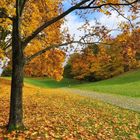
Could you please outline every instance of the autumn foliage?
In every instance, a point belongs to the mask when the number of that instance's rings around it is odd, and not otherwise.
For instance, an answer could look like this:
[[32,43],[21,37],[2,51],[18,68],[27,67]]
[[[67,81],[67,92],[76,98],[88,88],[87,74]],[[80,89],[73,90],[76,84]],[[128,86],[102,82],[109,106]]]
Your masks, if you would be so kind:
[[[58,49],[53,49],[32,60],[25,68],[25,75],[28,76],[46,76],[56,78],[54,79],[58,80],[62,79],[63,69],[63,64],[65,59],[65,55],[63,51]],[[29,35],[38,27],[41,22],[43,23],[44,21],[49,20],[58,15],[60,11],[59,12],[59,7],[60,1],[55,2],[53,1],[45,1],[41,2],[40,0],[39,2],[33,1],[35,2],[32,1],[29,7],[26,8],[27,12],[27,14],[25,11],[25,18],[29,20],[28,21],[24,19],[22,24],[26,27],[24,32],[25,36]],[[30,56],[48,46],[51,44],[54,44],[61,43],[61,40],[62,41],[60,28],[62,23],[62,20],[61,20],[43,31],[31,44],[29,44],[25,51],[25,53],[26,57]],[[32,12],[28,12],[30,11],[31,8],[32,10]],[[30,24],[27,23],[31,22],[30,23]],[[53,12],[48,12],[51,11]]]
[[[61,12],[60,7],[61,1],[54,1],[42,0],[38,1],[32,0],[30,0],[26,3],[22,17],[21,26],[21,30],[22,38],[31,35],[32,32],[39,26],[40,26],[40,23],[45,23],[43,22],[48,21],[54,17],[55,17]],[[63,71],[63,64],[65,59],[65,55],[63,51],[58,49],[53,49],[49,51],[34,59],[25,66],[25,75],[28,76],[45,76],[52,77],[58,80],[62,79]],[[46,29],[45,29],[31,42],[25,50],[24,53],[26,57],[29,57],[34,54],[43,49],[48,47],[51,44],[60,44],[62,41],[62,37],[60,29],[63,22],[63,20],[60,20]],[[14,8],[15,0],[11,1],[5,1],[5,0],[0,2],[0,5],[2,5],[4,10],[5,10],[8,15],[13,16],[15,15],[15,10]],[[8,19],[0,19],[1,22],[0,26],[6,30],[11,31],[11,21]],[[2,55],[2,50],[0,50],[0,55]],[[10,65],[5,71],[9,70]],[[10,5],[9,7],[6,5]]]
[[83,49],[81,53],[73,55],[70,59],[68,63],[70,63],[71,67],[71,74],[77,79],[84,79],[92,81],[105,79],[118,75],[126,71],[137,68],[140,66],[139,64],[139,60],[137,59],[139,52],[139,42],[140,38],[139,34],[139,30],[136,30],[132,32],[125,32],[113,39],[109,38],[104,41],[104,44],[102,43],[97,46],[98,45],[90,45],[84,49]]
[[38,57],[37,57],[31,61],[27,66],[26,64],[25,71],[26,76],[33,76],[40,77],[44,76],[51,77],[55,78],[56,80],[60,80],[62,79],[63,71],[63,64],[65,60],[65,53],[62,51],[58,49],[54,49],[52,50],[47,52]]

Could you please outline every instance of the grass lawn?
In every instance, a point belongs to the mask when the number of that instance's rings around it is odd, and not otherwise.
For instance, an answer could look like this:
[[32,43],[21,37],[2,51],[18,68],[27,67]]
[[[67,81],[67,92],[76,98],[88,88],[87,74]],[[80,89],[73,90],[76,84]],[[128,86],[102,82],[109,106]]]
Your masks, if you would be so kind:
[[97,91],[97,92],[110,94],[116,94],[125,96],[136,97],[140,97],[140,70],[136,70],[138,71],[128,72],[126,73],[116,77],[110,79],[97,82],[87,83],[88,82],[81,82],[76,80],[68,79],[63,79],[62,81],[58,82],[52,79],[44,78],[25,78],[25,82],[32,84],[36,86],[47,88],[63,88],[61,87],[73,88],[85,90]]
[[86,97],[82,97],[77,95],[69,94],[68,91],[61,91],[61,89],[47,89],[39,87],[32,86],[28,84],[25,84],[24,91],[24,98],[23,96],[24,104],[24,123],[28,129],[24,131],[14,131],[11,133],[7,133],[4,127],[7,124],[8,120],[9,102],[10,82],[9,80],[0,79],[0,103],[2,106],[0,109],[1,114],[0,115],[0,139],[7,139],[12,140],[21,139],[19,140],[26,139],[33,139],[35,140],[40,139],[44,140],[48,139],[55,140],[91,140],[95,139],[100,140],[112,140],[110,139],[117,140],[138,140],[140,137],[140,114],[132,111],[127,110],[117,107],[95,100]]
[[58,88],[69,87],[81,84],[81,83],[85,83],[74,79],[69,79],[65,78],[60,81],[57,81],[53,79],[45,78],[25,78],[24,82],[25,81],[27,83],[37,86],[45,88]]
[[110,79],[97,82],[93,83],[87,83],[79,85],[72,86],[74,87],[72,88],[76,88],[84,90],[88,90],[95,91],[103,93],[109,93],[121,95],[135,97],[140,97],[140,70],[136,70],[138,71],[128,72],[126,73],[116,77]]

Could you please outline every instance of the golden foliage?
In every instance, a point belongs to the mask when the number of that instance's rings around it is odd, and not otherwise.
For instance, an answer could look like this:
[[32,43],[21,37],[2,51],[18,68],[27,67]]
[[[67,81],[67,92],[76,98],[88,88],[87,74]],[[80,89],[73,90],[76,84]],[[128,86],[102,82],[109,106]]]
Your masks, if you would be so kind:
[[[24,28],[23,29],[22,33],[23,31],[24,36],[28,36],[29,35],[42,23],[51,19],[59,14],[59,7],[60,1],[58,1],[54,3],[54,1],[46,0],[34,1],[36,0],[29,0],[26,7],[25,6],[25,11],[23,16],[23,20],[22,24]],[[31,61],[26,67],[25,70],[25,74],[29,76],[47,76],[55,78],[56,80],[60,80],[62,79],[63,69],[63,64],[65,56],[63,52],[63,51],[56,49],[47,52]],[[31,42],[25,51],[25,55],[28,56],[32,55],[37,52],[43,49],[48,47],[51,44],[58,44],[61,42],[61,38],[60,27],[63,21],[59,21],[43,31],[38,37]]]
[[[58,49],[54,49],[54,50],[49,51],[38,57],[37,57],[30,62],[25,68],[25,74],[29,76],[45,76],[52,77],[59,81],[60,80],[62,79],[63,71],[63,65],[65,58],[65,53],[62,51]],[[28,54],[31,53],[34,48],[31,51],[30,49]],[[36,46],[35,49],[37,49]]]
[[138,58],[140,54],[139,43],[140,37],[138,32],[139,30],[135,31],[131,32],[133,33],[128,32],[128,33],[125,32],[114,39],[110,39],[104,40],[107,45],[103,45],[101,44],[97,47],[99,47],[99,51],[96,55],[94,52],[95,46],[89,46],[80,54],[75,55],[71,60],[71,70],[74,77],[78,79],[97,80],[106,79],[114,76],[129,70],[134,69],[140,67],[140,65],[139,58],[137,61],[137,56]]
[[[61,5],[61,0],[56,1],[46,0],[37,0],[39,1],[33,0],[28,0],[25,5],[20,24],[20,28],[22,39],[26,38],[26,37],[31,35],[35,30],[45,22],[50,20],[55,17],[61,12],[61,8],[60,3]],[[25,69],[25,74],[29,76],[33,75],[34,76],[50,76],[58,80],[62,79],[63,69],[63,64],[65,56],[64,52],[60,50],[56,49],[47,52],[40,56],[39,56],[28,64]],[[42,31],[35,39],[30,42],[24,52],[26,56],[26,57],[30,56],[43,49],[48,47],[51,44],[60,44],[62,40],[61,32],[60,29],[61,25],[63,22],[63,20],[60,20]],[[15,0],[9,1],[10,0],[5,0],[0,2],[0,7],[4,9],[9,16],[14,16],[15,14]],[[8,19],[0,19],[0,25],[5,29],[11,29],[12,25],[12,22]]]
[[1,48],[0,50],[0,59],[3,59],[4,57],[4,52]]

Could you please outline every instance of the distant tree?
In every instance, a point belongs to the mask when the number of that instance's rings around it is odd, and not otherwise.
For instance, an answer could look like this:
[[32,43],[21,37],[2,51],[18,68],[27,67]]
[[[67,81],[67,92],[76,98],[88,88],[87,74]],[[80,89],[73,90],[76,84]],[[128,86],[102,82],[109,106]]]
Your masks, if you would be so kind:
[[[137,40],[139,40],[138,36],[136,31],[132,31],[130,34],[130,32],[126,34],[126,32],[123,33],[117,36],[116,38],[112,39],[106,39],[101,43],[97,45],[99,46],[90,45],[84,49],[78,54],[74,57],[72,57],[70,61],[71,61],[71,72],[74,78],[81,80],[95,81],[109,78],[120,74],[126,71],[140,67],[140,63],[137,59],[137,52],[139,45],[138,47],[138,42],[135,37],[137,36]],[[96,51],[98,47],[98,50],[95,54],[95,50],[96,48]]]

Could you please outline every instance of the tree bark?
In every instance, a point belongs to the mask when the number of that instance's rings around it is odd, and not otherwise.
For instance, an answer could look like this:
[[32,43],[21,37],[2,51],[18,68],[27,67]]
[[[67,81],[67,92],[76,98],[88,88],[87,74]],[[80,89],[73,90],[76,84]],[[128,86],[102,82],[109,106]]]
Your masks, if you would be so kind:
[[23,122],[23,116],[22,99],[22,91],[23,85],[24,65],[24,58],[23,49],[21,45],[21,42],[19,30],[19,20],[17,17],[13,19],[13,23],[12,40],[12,76],[11,89],[10,106],[10,113],[8,126],[8,130],[21,129],[24,127]]

